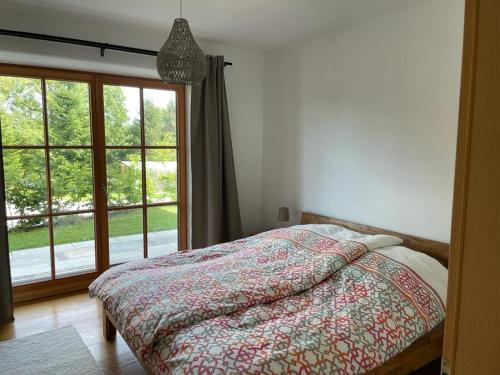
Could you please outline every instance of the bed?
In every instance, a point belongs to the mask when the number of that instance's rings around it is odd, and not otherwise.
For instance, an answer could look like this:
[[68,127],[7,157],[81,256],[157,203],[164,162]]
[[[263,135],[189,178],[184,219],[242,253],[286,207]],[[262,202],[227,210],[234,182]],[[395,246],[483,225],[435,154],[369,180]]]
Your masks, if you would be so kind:
[[[116,267],[101,276],[90,287],[92,296],[96,296],[103,302],[104,336],[111,341],[118,330],[148,374],[185,373],[290,373],[407,374],[439,358],[442,348],[446,276],[438,262],[430,263],[425,253],[446,266],[449,245],[408,235],[304,212],[300,226],[268,232],[232,243],[149,261],[141,261]],[[411,248],[412,257],[425,257],[428,276],[415,272],[404,264]],[[439,283],[428,274],[441,274]],[[323,233],[324,227],[335,234]]]

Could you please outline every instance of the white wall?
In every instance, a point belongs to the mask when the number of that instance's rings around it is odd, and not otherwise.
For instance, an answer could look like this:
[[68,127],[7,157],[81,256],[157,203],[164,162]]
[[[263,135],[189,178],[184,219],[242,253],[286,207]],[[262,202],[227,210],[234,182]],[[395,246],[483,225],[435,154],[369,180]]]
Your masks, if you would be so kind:
[[364,23],[310,41],[269,53],[264,58],[264,205],[266,226],[275,226],[278,206],[290,206],[297,220],[301,209],[443,241],[449,242],[458,110],[464,4],[464,0],[433,0],[370,20]]
[[[262,57],[261,53],[230,46],[201,41],[200,45],[205,53],[223,55],[235,65],[226,69],[226,78],[234,153],[242,219],[245,232],[253,230],[262,224],[262,200],[263,107]],[[11,63],[85,70],[89,71],[157,78],[154,58],[111,51],[106,51],[105,57],[101,57],[98,49],[7,37],[0,37],[0,63]],[[104,20],[75,18],[70,16],[63,18],[47,14],[21,12],[0,6],[0,24],[2,28],[58,35],[124,45],[148,49],[158,49],[166,39],[169,31],[126,24],[112,23]]]
[[[449,239],[456,131],[457,126],[463,15],[463,0],[430,0],[416,6],[381,16],[313,40],[262,55],[249,50],[206,42],[200,43],[206,53],[224,55],[236,65],[226,70],[233,142],[243,223],[245,231],[276,225],[277,208],[282,205],[289,206],[296,217],[302,209],[445,241]],[[60,67],[151,77],[155,77],[154,58],[109,51],[103,59],[97,50],[0,36],[0,62]],[[53,34],[153,49],[158,49],[169,31],[114,23],[99,19],[66,18],[16,11],[0,5],[0,25],[5,28]]]

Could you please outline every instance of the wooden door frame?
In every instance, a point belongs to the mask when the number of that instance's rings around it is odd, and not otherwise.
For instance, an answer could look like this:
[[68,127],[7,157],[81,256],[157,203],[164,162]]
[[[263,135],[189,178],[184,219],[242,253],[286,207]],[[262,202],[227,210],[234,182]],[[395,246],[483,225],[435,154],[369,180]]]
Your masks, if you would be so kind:
[[[179,250],[187,250],[187,209],[186,156],[185,92],[184,86],[168,85],[157,79],[105,74],[75,70],[0,63],[0,75],[64,80],[85,82],[89,84],[90,102],[90,117],[92,133],[94,188],[94,226],[96,254],[96,268],[95,272],[29,284],[13,286],[14,301],[18,302],[62,294],[86,289],[92,281],[109,267],[109,260],[107,254],[107,215],[101,211],[106,208],[106,198],[100,184],[105,181],[105,162],[102,157],[104,153],[104,142],[100,134],[104,134],[104,120],[102,102],[99,98],[101,94],[98,89],[98,83],[102,82],[119,84],[125,82],[138,86],[165,89],[176,91],[177,97],[178,165],[178,226]],[[51,267],[54,267],[53,258]]]
[[[176,91],[177,119],[177,143],[178,167],[177,185],[178,197],[177,201],[178,213],[178,251],[187,250],[187,208],[186,161],[185,96],[185,87],[166,84],[160,80],[116,75],[100,74],[96,74],[95,78],[96,102],[97,115],[96,119],[98,132],[96,142],[98,153],[101,157],[99,161],[99,186],[106,186],[106,161],[105,154],[106,152],[104,124],[104,108],[103,85],[117,85],[168,90]],[[99,208],[101,212],[99,215],[103,221],[101,224],[101,236],[100,240],[104,249],[100,254],[100,261],[103,271],[109,268],[110,264],[109,260],[108,227],[108,213],[106,193],[104,189],[98,189],[101,201],[104,202]],[[141,118],[143,119],[144,113],[142,95],[141,98]],[[143,215],[143,227],[147,227],[147,217]],[[143,174],[142,178],[143,188],[145,188],[145,177]],[[144,147],[141,145],[141,155],[144,151]],[[144,123],[140,125],[144,128]]]
[[[465,0],[465,15],[461,88],[457,146],[451,236],[448,286],[447,313],[445,328],[442,369],[443,374],[455,374],[455,369],[460,313],[460,303],[462,287],[462,274],[464,261],[465,239],[469,191],[469,169],[471,157],[471,147],[475,105],[478,46],[480,42],[479,37],[479,21],[480,0]],[[488,30],[490,34],[494,30]]]
[[[65,293],[86,288],[98,275],[99,264],[97,254],[102,250],[98,241],[95,242],[96,253],[96,271],[89,273],[38,282],[30,284],[19,285],[13,287],[14,302],[18,302],[48,296]],[[88,72],[19,65],[5,64],[0,64],[0,74],[8,76],[30,77],[43,80],[52,79],[66,80],[70,81],[87,83],[89,86],[90,104],[89,102],[91,132],[94,132],[95,126],[95,109],[92,105],[93,96],[94,80],[93,74]],[[54,255],[51,249],[51,272],[54,273]],[[98,204],[94,186],[94,212]],[[44,127],[48,126],[46,117],[44,112]],[[95,146],[92,142],[91,149],[94,149],[93,156],[95,158]],[[94,231],[96,231],[97,222],[95,218],[94,225]],[[51,236],[53,241],[53,234],[49,232],[49,236]]]

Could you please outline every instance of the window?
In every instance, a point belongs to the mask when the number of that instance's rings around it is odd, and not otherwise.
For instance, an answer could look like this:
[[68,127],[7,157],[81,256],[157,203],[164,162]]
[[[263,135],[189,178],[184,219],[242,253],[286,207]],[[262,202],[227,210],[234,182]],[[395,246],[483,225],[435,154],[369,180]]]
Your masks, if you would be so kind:
[[11,271],[17,299],[40,294],[82,287],[111,265],[145,257],[160,256],[186,247],[184,115],[184,88],[164,85],[161,81],[55,70],[0,65],[0,113],[6,186]]

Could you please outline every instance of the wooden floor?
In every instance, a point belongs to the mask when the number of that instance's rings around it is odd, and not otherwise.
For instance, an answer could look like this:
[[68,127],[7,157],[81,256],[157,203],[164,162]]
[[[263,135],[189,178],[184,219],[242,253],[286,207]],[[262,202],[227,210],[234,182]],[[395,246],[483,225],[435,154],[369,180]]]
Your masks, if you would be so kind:
[[[102,320],[100,304],[94,299],[90,299],[87,293],[80,293],[67,296],[54,298],[38,302],[18,304],[15,309],[16,322],[0,328],[0,341],[27,336],[70,325],[74,326],[105,375],[114,374],[140,375],[145,373],[122,338],[118,334],[115,342],[106,342],[102,335]],[[439,375],[439,362],[436,362],[413,374],[415,375]]]
[[0,328],[0,341],[18,337],[22,337],[70,325],[76,328],[85,344],[105,375],[114,374],[122,374],[127,375],[146,374],[122,338],[118,334],[115,342],[105,342],[102,333],[102,320],[100,304],[94,299],[90,299],[87,293],[80,293],[69,296],[54,298],[34,303],[21,304],[15,307],[15,322],[9,325]]

